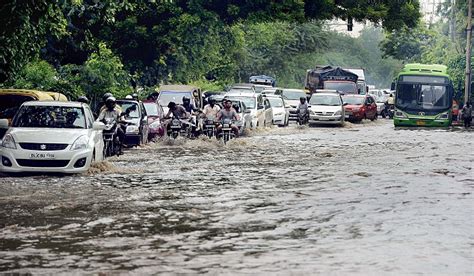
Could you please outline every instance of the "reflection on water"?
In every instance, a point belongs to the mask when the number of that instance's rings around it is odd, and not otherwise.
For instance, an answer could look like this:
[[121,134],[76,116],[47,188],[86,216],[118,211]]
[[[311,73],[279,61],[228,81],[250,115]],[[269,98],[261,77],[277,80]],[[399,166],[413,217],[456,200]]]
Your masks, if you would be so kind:
[[303,127],[275,128],[253,132],[226,145],[212,139],[162,141],[127,151],[125,155],[93,166],[88,174],[73,176],[46,176],[0,177],[0,271],[42,273],[67,273],[131,272],[139,274],[164,273],[267,273],[278,272],[302,274],[316,273],[407,274],[472,274],[474,234],[473,190],[474,185],[472,145],[472,133],[464,130],[396,130],[385,120],[358,124],[347,124],[342,128],[311,128]]

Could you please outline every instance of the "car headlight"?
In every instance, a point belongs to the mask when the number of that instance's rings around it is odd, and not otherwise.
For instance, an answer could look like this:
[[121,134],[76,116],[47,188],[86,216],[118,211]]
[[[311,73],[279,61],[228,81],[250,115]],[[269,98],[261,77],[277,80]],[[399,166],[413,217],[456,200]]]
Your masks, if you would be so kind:
[[338,116],[342,115],[342,111],[340,109],[339,111],[337,111],[333,114],[336,116]]
[[159,128],[160,126],[160,122],[158,121],[156,121],[150,124],[151,129],[152,128]]
[[443,113],[439,115],[434,119],[440,119],[445,120],[449,119],[449,114],[447,113]]
[[79,150],[86,149],[88,145],[89,140],[88,137],[83,135],[76,139],[76,140],[73,144],[71,148],[71,150]]
[[6,134],[8,135],[5,135],[2,142],[2,146],[6,148],[15,149],[16,149],[16,146],[14,138],[10,134]]
[[136,125],[129,125],[128,127],[127,125],[126,132],[129,133],[138,133],[139,131],[139,127]]
[[395,117],[400,118],[408,118],[404,113],[400,111],[396,111],[394,114]]

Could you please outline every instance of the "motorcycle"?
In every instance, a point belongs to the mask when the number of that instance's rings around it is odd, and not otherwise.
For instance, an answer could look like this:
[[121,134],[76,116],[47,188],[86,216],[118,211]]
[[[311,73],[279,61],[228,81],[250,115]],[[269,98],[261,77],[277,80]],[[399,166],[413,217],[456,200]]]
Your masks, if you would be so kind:
[[300,126],[303,125],[307,124],[309,119],[309,115],[308,112],[302,113],[300,112],[298,115],[298,123]]
[[392,104],[385,103],[384,109],[381,112],[382,119],[383,118],[390,117],[388,118],[393,119],[394,113],[394,105]]
[[205,119],[204,129],[203,131],[205,135],[206,135],[210,138],[214,137],[216,132],[216,127],[215,123],[213,119],[207,119],[206,121]]
[[174,118],[170,123],[170,127],[168,131],[168,136],[174,138],[172,139],[176,139],[181,133],[183,129],[183,125],[181,121],[181,120]]
[[103,131],[104,148],[104,152],[103,153],[105,157],[109,157],[114,155],[118,155],[121,151],[122,146],[118,138],[117,131],[118,127],[119,127],[116,121],[112,118],[106,118],[105,121],[105,127]]
[[225,144],[232,139],[235,138],[235,134],[233,133],[232,124],[232,120],[228,119],[224,119],[222,123],[222,127],[220,135],[223,139],[224,144]]

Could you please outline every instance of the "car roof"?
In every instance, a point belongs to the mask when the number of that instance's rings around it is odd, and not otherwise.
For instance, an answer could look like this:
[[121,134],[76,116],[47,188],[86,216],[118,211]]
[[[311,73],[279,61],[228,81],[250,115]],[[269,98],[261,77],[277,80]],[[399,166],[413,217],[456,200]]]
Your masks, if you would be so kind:
[[81,107],[86,104],[79,102],[73,102],[53,101],[28,101],[23,103],[24,106],[51,106],[70,107]]
[[287,91],[290,92],[301,92],[305,93],[306,92],[302,89],[285,88],[284,88],[280,90],[284,91],[283,92]]
[[338,96],[342,95],[337,92],[322,92],[320,93],[313,93],[311,97],[316,95],[318,96],[322,95],[323,96]]
[[191,92],[194,90],[200,89],[198,87],[189,85],[161,85],[159,91],[160,89],[160,92],[166,91],[164,92]]
[[338,90],[332,89],[316,89],[316,94],[323,93],[339,93]]
[[131,99],[119,99],[117,100],[115,101],[117,102],[127,103],[126,102],[134,103],[138,104],[139,102],[139,101]]
[[370,95],[364,94],[366,95],[354,94],[346,94],[341,96],[346,97],[355,97],[364,98]]
[[237,92],[229,92],[225,94],[224,97],[230,97],[228,96],[235,97],[257,97],[258,93],[247,93],[243,92],[245,93]]

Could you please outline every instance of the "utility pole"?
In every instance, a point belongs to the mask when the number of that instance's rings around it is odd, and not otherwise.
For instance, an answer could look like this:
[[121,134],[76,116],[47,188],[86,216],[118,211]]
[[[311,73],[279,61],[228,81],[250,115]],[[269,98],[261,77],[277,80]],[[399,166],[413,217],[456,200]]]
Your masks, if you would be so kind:
[[465,88],[464,103],[468,103],[470,95],[471,79],[471,56],[472,42],[471,44],[472,38],[472,6],[473,2],[474,1],[470,0],[468,2],[468,11],[467,26],[466,30],[467,32],[466,53],[466,69],[465,74],[466,72],[465,81]]
[[454,44],[456,41],[456,2],[455,0],[451,0],[451,7],[450,26],[450,34],[451,40]]

